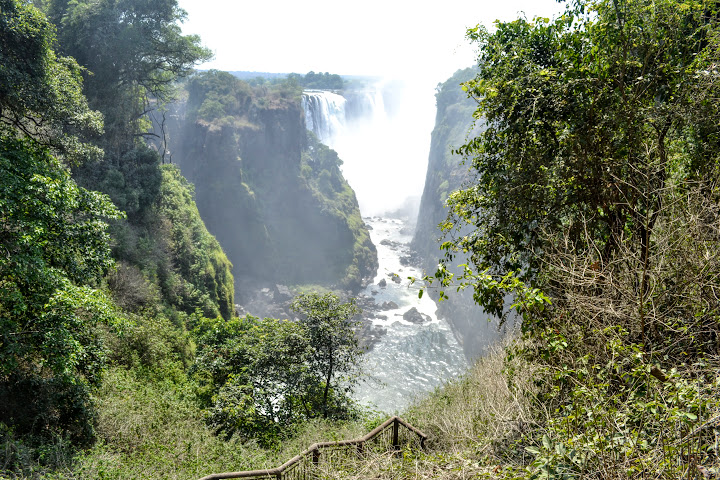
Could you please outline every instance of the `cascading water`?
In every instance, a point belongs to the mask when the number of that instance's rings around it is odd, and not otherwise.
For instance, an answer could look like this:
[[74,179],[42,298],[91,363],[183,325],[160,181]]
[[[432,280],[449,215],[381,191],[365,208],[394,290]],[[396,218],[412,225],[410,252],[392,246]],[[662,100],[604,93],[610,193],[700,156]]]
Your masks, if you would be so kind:
[[318,90],[308,90],[303,93],[302,100],[302,106],[305,113],[306,125],[307,129],[312,131],[319,139],[325,143],[328,139],[333,138],[339,134],[344,129],[346,116],[345,111],[346,99],[342,96],[331,92]]
[[[336,150],[343,161],[343,174],[355,191],[373,242],[378,247],[379,267],[375,281],[361,295],[373,300],[378,309],[371,320],[374,325],[384,327],[387,332],[373,349],[365,355],[366,371],[370,377],[356,392],[357,400],[389,413],[402,410],[414,396],[431,390],[442,382],[466,371],[467,362],[458,343],[446,322],[435,317],[436,305],[427,295],[418,299],[418,286],[411,286],[408,277],[420,278],[423,273],[402,260],[410,255],[409,244],[413,234],[411,224],[417,211],[402,211],[402,206],[422,190],[426,164],[434,112],[432,89],[429,94],[430,108],[418,109],[422,96],[407,95],[410,105],[377,86],[364,91],[347,93],[347,101],[339,101],[333,92],[307,91],[303,96],[307,127],[315,133],[320,140]],[[393,114],[388,111],[386,99],[393,101]],[[408,314],[414,307],[418,314],[413,317]]]

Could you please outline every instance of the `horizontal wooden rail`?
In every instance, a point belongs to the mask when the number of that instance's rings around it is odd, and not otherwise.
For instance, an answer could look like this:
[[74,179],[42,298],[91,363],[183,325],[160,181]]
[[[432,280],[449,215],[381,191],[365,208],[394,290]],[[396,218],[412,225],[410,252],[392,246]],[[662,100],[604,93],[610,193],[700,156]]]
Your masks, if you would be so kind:
[[[390,418],[361,438],[341,441],[315,443],[303,452],[276,468],[248,471],[230,472],[208,475],[199,480],[217,480],[239,478],[270,479],[280,480],[286,478],[286,474],[296,468],[304,462],[310,467],[317,466],[320,460],[322,450],[343,448],[355,446],[358,454],[362,454],[365,444],[373,440],[392,427],[392,437],[391,444],[394,450],[399,450],[401,445],[399,438],[399,427],[403,426],[420,440],[420,448],[424,449],[427,436],[399,417],[395,416]],[[305,478],[307,472],[303,472],[299,478]]]

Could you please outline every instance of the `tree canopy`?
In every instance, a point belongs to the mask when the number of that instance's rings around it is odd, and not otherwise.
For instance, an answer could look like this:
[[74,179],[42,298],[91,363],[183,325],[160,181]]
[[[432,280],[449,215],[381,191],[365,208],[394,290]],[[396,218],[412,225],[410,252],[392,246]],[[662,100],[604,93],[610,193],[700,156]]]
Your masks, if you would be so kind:
[[251,316],[229,320],[203,320],[194,330],[199,346],[197,361],[194,367],[195,376],[203,386],[203,396],[209,412],[208,421],[214,427],[228,435],[236,433],[246,437],[253,437],[266,444],[271,444],[288,435],[303,420],[319,417],[337,419],[348,418],[353,412],[350,394],[357,383],[360,355],[352,318],[358,311],[353,302],[343,303],[333,294],[302,294],[293,300],[293,307],[302,315],[298,321],[255,318]]
[[317,377],[315,384],[322,389],[315,394],[321,397],[320,407],[324,418],[341,414],[346,410],[347,406],[342,403],[346,401],[346,394],[352,391],[357,381],[357,373],[359,358],[362,352],[359,347],[356,334],[354,329],[357,325],[353,317],[360,312],[354,301],[343,302],[334,294],[300,294],[293,300],[292,309],[301,315],[300,323],[307,328],[310,342],[313,347],[309,360],[311,369]]
[[14,0],[1,0],[0,10],[0,136],[14,137],[19,132],[47,146],[71,163],[79,163],[89,158],[97,158],[102,155],[101,150],[81,139],[99,135],[103,128],[102,117],[98,112],[90,110],[82,91],[81,69],[73,58],[57,56],[54,49],[56,45],[55,29],[40,11],[25,2]]
[[[643,262],[649,258],[654,232],[668,187],[694,181],[710,181],[715,169],[717,135],[710,126],[717,124],[714,63],[717,53],[716,11],[713,2],[650,2],[630,0],[619,2],[577,2],[557,19],[516,20],[499,24],[496,32],[490,33],[478,26],[467,33],[480,47],[480,73],[462,87],[479,102],[475,117],[487,123],[487,129],[458,150],[472,162],[473,184],[449,196],[452,213],[444,227],[451,235],[444,246],[452,257],[454,251],[470,251],[474,267],[463,274],[477,286],[477,299],[486,310],[497,315],[507,313],[504,295],[519,285],[509,277],[531,284],[536,281],[549,246],[558,240],[553,236],[562,230],[577,248],[587,247],[587,237],[591,237],[600,262],[607,262],[621,244],[629,247]],[[469,223],[475,227],[473,233],[452,238],[452,231]]]
[[211,52],[200,45],[200,38],[195,35],[182,35],[180,24],[187,15],[177,4],[177,0],[121,0],[82,1],[53,0],[48,7],[49,17],[57,25],[60,48],[87,69],[85,94],[93,107],[103,111],[106,131],[103,147],[118,160],[117,154],[121,154],[131,147],[138,135],[149,131],[146,114],[159,103],[169,100],[173,90],[172,82],[190,73],[194,65],[211,57]]
[[[609,475],[677,478],[692,472],[696,465],[718,465],[713,435],[702,426],[717,418],[717,356],[720,352],[720,301],[715,293],[720,276],[718,226],[720,199],[718,161],[718,48],[720,11],[717,2],[701,0],[576,0],[558,18],[499,22],[494,33],[479,27],[468,30],[468,37],[479,45],[479,74],[462,87],[479,103],[474,117],[487,128],[458,149],[470,164],[471,182],[448,197],[451,212],[446,222],[445,260],[436,274],[447,286],[454,280],[473,289],[475,300],[487,311],[505,319],[513,309],[521,314],[525,344],[508,352],[526,358],[537,371],[532,399],[537,402],[538,425],[522,437],[532,460],[521,465],[522,478],[585,478],[612,466]],[[456,254],[469,254],[470,261],[455,278],[446,266]],[[700,452],[691,461],[682,451]],[[692,429],[694,437],[679,433]]]
[[[0,396],[0,419],[27,432],[47,433],[47,429],[62,427],[77,439],[88,439],[90,409],[88,388],[99,384],[105,353],[98,336],[100,325],[111,326],[117,323],[110,300],[96,288],[100,279],[113,264],[105,219],[118,217],[118,212],[106,196],[78,187],[64,168],[46,150],[29,140],[23,141],[3,139],[0,144],[0,247],[3,253],[0,257]],[[36,385],[29,395],[24,391],[32,382]]]
[[328,89],[339,90],[344,88],[345,82],[339,74],[331,74],[327,72],[321,73],[311,71],[304,75],[295,73],[289,74],[287,78],[295,81],[304,88],[309,89]]

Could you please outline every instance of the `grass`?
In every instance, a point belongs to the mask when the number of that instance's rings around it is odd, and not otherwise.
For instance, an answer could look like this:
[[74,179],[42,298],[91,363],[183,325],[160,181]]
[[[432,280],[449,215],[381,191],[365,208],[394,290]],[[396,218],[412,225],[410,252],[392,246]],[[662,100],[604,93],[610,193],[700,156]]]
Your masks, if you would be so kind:
[[[96,444],[84,451],[74,451],[63,441],[44,446],[45,452],[38,457],[38,450],[7,434],[0,441],[5,453],[0,453],[0,478],[89,479],[192,479],[219,472],[272,468],[280,465],[316,442],[360,438],[387,417],[379,413],[368,414],[364,420],[349,422],[333,422],[320,419],[309,422],[276,449],[263,449],[252,442],[244,442],[238,438],[224,439],[216,436],[205,424],[191,384],[176,375],[175,382],[160,373],[116,367],[109,370],[96,399],[99,413]],[[527,416],[527,406],[511,390],[502,371],[506,365],[503,345],[498,345],[463,377],[448,383],[412,405],[404,417],[431,437],[427,452],[405,451],[400,457],[390,454],[369,454],[365,458],[327,466],[320,473],[322,479],[387,478],[469,478],[495,468],[484,460],[494,445],[494,439],[511,436],[517,427]],[[526,371],[524,378],[515,377],[515,385],[526,385],[530,374]]]
[[[702,465],[682,456],[682,446],[672,450],[674,438],[668,427],[680,424],[679,440],[690,439],[689,432],[716,414],[720,379],[707,387],[707,412],[694,422],[669,422],[686,410],[666,410],[656,418],[646,417],[641,428],[663,424],[669,439],[657,445],[631,451],[623,458],[616,458],[606,445],[601,448],[585,437],[596,432],[617,435],[620,417],[636,405],[629,402],[624,410],[607,408],[614,399],[586,388],[593,396],[586,399],[597,415],[573,426],[537,399],[540,393],[537,381],[547,373],[540,370],[540,363],[512,355],[512,339],[496,345],[461,377],[454,379],[412,404],[401,416],[430,437],[425,451],[405,449],[400,454],[367,452],[363,459],[347,454],[342,462],[319,464],[318,479],[458,479],[589,478],[608,479],[653,478],[687,478],[715,478],[717,443],[720,439],[720,424],[707,426],[703,448],[710,448]],[[97,479],[196,479],[211,473],[277,467],[316,442],[352,439],[362,436],[384,419],[369,414],[364,420],[340,423],[318,420],[309,422],[276,449],[264,449],[238,438],[221,439],[208,429],[195,400],[192,385],[183,380],[173,381],[137,370],[111,369],[98,397],[98,442],[86,451],[74,452],[61,440],[35,448],[13,438],[11,432],[0,430],[0,478]],[[590,457],[583,466],[568,466],[563,447],[576,437]],[[670,382],[682,383],[679,374],[672,374],[669,381],[656,387],[665,393],[655,403],[672,402]],[[710,477],[700,476],[703,467]],[[715,377],[719,365],[712,363]],[[685,399],[690,391],[681,390]]]
[[368,429],[364,422],[333,423],[320,420],[309,422],[289,440],[276,449],[263,449],[252,442],[245,442],[238,438],[224,439],[216,436],[205,424],[202,413],[196,404],[192,387],[189,383],[157,378],[151,373],[144,375],[142,371],[113,368],[108,373],[102,388],[97,394],[98,418],[96,444],[84,451],[74,451],[61,439],[38,448],[24,439],[15,438],[9,431],[0,431],[0,478],[87,479],[149,479],[188,480],[219,472],[272,468],[280,465],[317,441],[331,441],[362,436]]
[[[508,359],[505,348],[511,343],[509,339],[492,347],[464,376],[450,381],[411,405],[402,417],[429,436],[426,452],[405,450],[398,455],[390,453],[373,455],[338,466],[327,467],[321,472],[320,479],[452,479],[493,478],[501,469],[507,455],[507,447],[518,439],[523,428],[532,421],[532,410],[527,394],[532,392],[532,369],[518,358]],[[507,372],[514,369],[515,373],[510,383]]]

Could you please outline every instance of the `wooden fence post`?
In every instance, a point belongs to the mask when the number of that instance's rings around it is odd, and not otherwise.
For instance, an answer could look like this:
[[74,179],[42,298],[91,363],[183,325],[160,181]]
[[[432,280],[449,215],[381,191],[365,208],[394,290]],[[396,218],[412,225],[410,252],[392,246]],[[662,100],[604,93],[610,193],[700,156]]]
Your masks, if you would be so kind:
[[320,452],[318,448],[315,448],[312,453],[313,454],[312,461],[314,466],[316,466],[319,464]]
[[392,438],[392,443],[393,447],[396,451],[400,449],[399,436],[399,420],[396,418],[393,423]]

